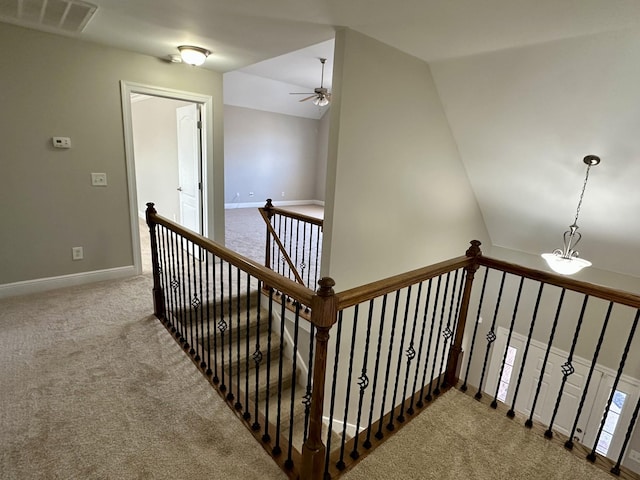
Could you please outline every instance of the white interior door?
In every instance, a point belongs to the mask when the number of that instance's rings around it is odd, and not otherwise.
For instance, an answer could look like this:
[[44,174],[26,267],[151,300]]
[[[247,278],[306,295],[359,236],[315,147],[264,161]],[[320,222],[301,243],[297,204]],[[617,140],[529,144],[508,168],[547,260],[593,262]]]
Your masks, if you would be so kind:
[[199,119],[199,106],[195,103],[176,109],[177,121],[177,131],[179,186],[178,184],[180,218],[178,223],[185,227],[198,233],[202,233],[201,161],[200,162],[201,153]]

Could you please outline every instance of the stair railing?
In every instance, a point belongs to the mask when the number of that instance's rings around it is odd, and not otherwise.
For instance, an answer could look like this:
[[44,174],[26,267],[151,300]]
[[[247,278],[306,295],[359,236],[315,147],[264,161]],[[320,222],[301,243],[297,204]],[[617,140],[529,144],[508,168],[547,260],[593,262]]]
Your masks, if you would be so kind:
[[[458,385],[461,390],[477,389],[475,397],[505,409],[511,418],[521,418],[525,410],[527,427],[543,425],[545,437],[563,441],[566,448],[582,447],[588,459],[608,466],[615,475],[624,470],[621,465],[640,411],[640,395],[631,396],[620,417],[623,438],[614,463],[598,452],[598,441],[607,426],[611,407],[619,403],[615,395],[622,382],[631,380],[640,363],[635,332],[640,316],[640,296],[483,257],[475,240],[464,256],[335,294],[332,278],[319,279],[317,293],[162,217],[148,204],[147,214],[152,246],[154,311],[245,424],[290,478],[313,479],[336,478],[392,435],[445,390]],[[578,437],[588,400],[593,398],[595,372],[603,372],[600,363],[605,350],[609,359],[617,355],[616,368],[607,370],[613,381],[598,429],[589,441]],[[287,366],[297,375],[296,359],[277,357],[276,351],[283,343],[272,335],[287,322],[293,323],[293,348],[307,358],[308,372],[298,391],[284,389],[283,372]],[[565,354],[555,372],[557,389],[547,415],[542,413],[541,387],[550,357]],[[580,400],[568,416],[565,391],[570,386],[573,373],[580,369],[585,383],[576,387]],[[531,377],[528,355],[532,348],[540,349],[542,371]],[[254,328],[258,330],[253,346],[240,332]],[[531,405],[517,400],[528,381]],[[310,333],[306,348],[298,339],[303,324]],[[303,405],[301,426],[295,426],[296,405]],[[285,303],[295,306],[295,317],[286,319]],[[476,273],[482,273],[482,289],[472,288]],[[606,327],[614,323],[622,335],[611,337]],[[511,355],[509,348],[519,338],[518,354]],[[263,396],[257,390],[265,377],[267,394]],[[304,308],[311,307],[310,321],[300,315]],[[468,311],[475,312],[475,321],[467,323]],[[287,301],[274,301],[275,291]],[[297,430],[300,442],[293,445]],[[508,366],[507,357],[517,360]],[[509,380],[504,372],[514,372]],[[571,339],[560,344],[560,337]]]
[[258,208],[266,226],[265,265],[278,273],[299,283],[313,289],[319,279],[322,239],[323,220],[318,218],[274,207],[271,199],[268,198],[264,208]]
[[[640,359],[636,334],[640,313],[640,295],[604,287],[490,258],[479,256],[477,262],[482,280],[482,289],[472,297],[470,307],[475,313],[475,322],[470,322],[465,334],[466,355],[460,389],[464,391],[475,390],[475,399],[487,401],[494,409],[501,408],[509,418],[520,418],[526,427],[540,430],[547,439],[554,439],[570,450],[575,449],[588,459],[618,475],[635,426],[640,406],[640,385],[638,379]],[[604,404],[598,402],[603,398],[607,399]]]

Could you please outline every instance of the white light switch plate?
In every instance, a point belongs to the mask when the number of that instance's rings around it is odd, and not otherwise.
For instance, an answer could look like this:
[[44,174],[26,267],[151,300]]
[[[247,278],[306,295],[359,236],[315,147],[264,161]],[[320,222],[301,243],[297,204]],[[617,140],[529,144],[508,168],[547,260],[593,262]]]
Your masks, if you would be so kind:
[[91,181],[93,186],[107,186],[107,177],[106,173],[91,173]]

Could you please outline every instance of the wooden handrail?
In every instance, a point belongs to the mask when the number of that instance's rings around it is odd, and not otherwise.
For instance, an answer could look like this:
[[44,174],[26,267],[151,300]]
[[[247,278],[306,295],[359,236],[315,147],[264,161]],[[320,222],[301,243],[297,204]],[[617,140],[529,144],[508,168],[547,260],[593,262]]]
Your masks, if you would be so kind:
[[260,209],[260,213],[264,220],[267,226],[268,231],[271,236],[276,242],[281,253],[285,259],[296,279],[299,284],[304,285],[304,281],[302,279],[293,262],[287,252],[279,237],[275,231],[269,220],[268,214],[263,211],[263,209]]
[[412,285],[467,266],[475,260],[464,255],[453,259],[441,262],[436,264],[400,274],[341,292],[337,294],[337,305],[339,311],[355,305]]
[[482,256],[477,258],[479,264],[487,267],[507,272],[519,276],[564,288],[570,290],[635,308],[640,308],[640,295],[590,283],[573,279],[568,277],[538,270],[496,259]]
[[149,212],[149,209],[153,209],[153,203],[148,203],[148,210],[147,219],[154,224],[162,225],[178,234],[197,245],[214,254],[218,257],[236,267],[252,275],[271,287],[281,291],[286,292],[288,296],[306,306],[310,306],[315,293],[310,289],[276,273],[262,265],[192,231],[183,227],[172,221],[155,213],[155,210]]
[[264,207],[259,209],[262,210],[268,209],[271,214],[277,214],[297,220],[323,227],[324,220],[323,219],[283,209],[271,206],[272,207]]

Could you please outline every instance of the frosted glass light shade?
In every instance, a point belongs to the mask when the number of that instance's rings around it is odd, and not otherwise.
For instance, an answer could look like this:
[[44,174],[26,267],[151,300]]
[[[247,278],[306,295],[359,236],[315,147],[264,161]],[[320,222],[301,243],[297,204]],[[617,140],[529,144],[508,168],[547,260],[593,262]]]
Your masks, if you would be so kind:
[[180,46],[178,48],[183,62],[187,63],[194,66],[199,66],[203,64],[208,56],[211,52],[203,48],[194,46]]
[[592,263],[586,260],[574,257],[570,258],[564,257],[563,256],[551,253],[546,253],[541,255],[545,260],[551,269],[560,274],[567,275],[575,274],[584,268],[592,265]]
[[329,104],[329,99],[324,95],[323,95],[315,98],[313,101],[314,104],[321,107]]

